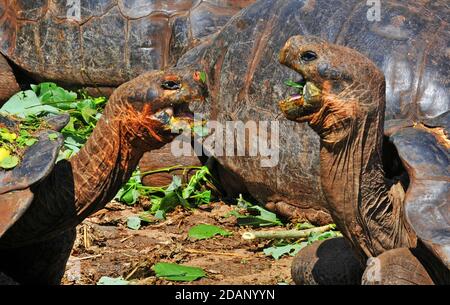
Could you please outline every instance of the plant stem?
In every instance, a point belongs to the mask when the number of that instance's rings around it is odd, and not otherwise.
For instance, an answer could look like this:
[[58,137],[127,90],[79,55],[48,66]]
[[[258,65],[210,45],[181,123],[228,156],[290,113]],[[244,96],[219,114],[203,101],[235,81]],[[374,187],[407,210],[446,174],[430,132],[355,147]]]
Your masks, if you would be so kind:
[[147,175],[164,172],[170,172],[176,170],[186,170],[197,169],[201,169],[201,167],[199,166],[190,166],[177,165],[169,167],[143,172],[141,173],[141,177],[143,177]]
[[292,239],[305,238],[309,236],[313,233],[323,233],[327,231],[335,229],[335,224],[331,224],[323,226],[309,229],[301,230],[296,230],[274,231],[262,231],[244,232],[241,237],[246,240],[252,240],[260,238],[261,239]]

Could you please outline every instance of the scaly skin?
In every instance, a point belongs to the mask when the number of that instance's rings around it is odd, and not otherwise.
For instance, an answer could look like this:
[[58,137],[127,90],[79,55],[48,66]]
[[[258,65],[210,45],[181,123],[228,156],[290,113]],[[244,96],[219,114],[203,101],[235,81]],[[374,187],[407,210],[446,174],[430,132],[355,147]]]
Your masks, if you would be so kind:
[[[90,214],[100,209],[113,198],[119,189],[130,177],[144,152],[159,148],[172,140],[174,136],[168,128],[167,121],[162,121],[153,115],[169,106],[174,106],[176,115],[179,108],[191,100],[202,99],[206,91],[200,79],[195,76],[195,72],[188,69],[178,70],[173,69],[165,72],[156,71],[147,73],[119,87],[111,97],[106,108],[93,133],[79,153],[68,161],[59,162],[49,176],[41,183],[32,189],[35,194],[35,200],[25,214],[5,233],[0,242],[1,248],[15,247],[52,238],[64,231],[74,227]],[[168,85],[179,84],[181,88],[172,90],[163,89],[161,83],[173,81]]]
[[[433,282],[448,281],[438,273],[445,274],[439,264],[433,263],[433,254],[420,255],[422,261],[416,258],[422,248],[415,233],[411,229],[404,216],[405,190],[401,184],[386,178],[383,168],[382,157],[383,132],[385,105],[385,81],[383,73],[368,59],[356,51],[342,46],[334,45],[315,37],[295,36],[288,40],[280,54],[280,62],[301,74],[306,82],[306,92],[313,92],[315,97],[290,98],[280,102],[280,107],[288,119],[299,122],[307,122],[320,137],[321,182],[332,217],[345,237],[349,240],[363,264],[368,258],[373,257],[363,277],[363,284],[385,284],[400,283],[429,284]],[[305,282],[314,284],[323,276],[319,275],[312,280],[307,276],[316,268],[297,261],[302,266],[293,266],[293,272],[296,282]],[[326,284],[333,277],[338,278],[336,273],[328,278]],[[341,251],[349,251],[340,246]],[[357,267],[353,272],[358,272]],[[303,270],[300,274],[297,270]]]
[[[404,192],[400,186],[385,179],[382,163],[382,148],[385,100],[385,81],[382,72],[369,60],[356,51],[340,46],[329,44],[319,38],[295,36],[287,42],[280,55],[280,62],[302,74],[306,80],[316,85],[321,91],[321,100],[317,102],[307,102],[295,112],[285,110],[288,118],[300,122],[307,122],[320,136],[321,150],[320,154],[321,170],[321,182],[334,220],[342,232],[352,243],[364,262],[367,257],[376,256],[388,250],[401,247],[413,247],[416,243],[416,237],[409,229],[402,215]],[[301,56],[306,51],[313,51],[318,58],[309,62],[302,61]]]

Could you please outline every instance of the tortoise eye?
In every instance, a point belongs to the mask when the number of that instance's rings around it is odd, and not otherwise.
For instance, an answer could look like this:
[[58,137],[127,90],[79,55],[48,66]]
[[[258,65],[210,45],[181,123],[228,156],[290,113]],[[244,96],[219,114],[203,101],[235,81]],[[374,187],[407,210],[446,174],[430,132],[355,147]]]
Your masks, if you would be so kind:
[[305,62],[309,62],[314,60],[317,59],[317,54],[315,52],[311,51],[307,51],[301,54],[301,60]]
[[164,81],[161,85],[162,88],[168,90],[177,90],[181,88],[181,84],[177,82],[173,81]]

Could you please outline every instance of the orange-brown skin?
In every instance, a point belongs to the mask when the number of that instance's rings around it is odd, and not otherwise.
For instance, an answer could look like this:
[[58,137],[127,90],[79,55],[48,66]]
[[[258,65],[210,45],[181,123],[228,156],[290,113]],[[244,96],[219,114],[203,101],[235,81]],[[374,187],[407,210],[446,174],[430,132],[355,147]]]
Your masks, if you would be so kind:
[[[406,207],[411,208],[412,197],[421,198],[421,194],[412,195],[412,192],[427,191],[418,186],[408,187],[408,194],[400,178],[390,179],[386,176],[383,167],[382,153],[385,104],[385,81],[383,73],[377,68],[373,62],[355,50],[329,43],[316,37],[294,36],[288,40],[280,55],[280,62],[301,74],[306,82],[306,88],[314,88],[311,84],[318,88],[307,92],[317,92],[321,94],[305,94],[299,102],[294,103],[289,99],[280,102],[280,108],[288,119],[300,122],[307,122],[320,137],[320,152],[321,182],[327,201],[329,210],[342,233],[351,243],[363,262],[369,257],[373,257],[363,276],[363,283],[370,284],[415,283],[413,284],[448,283],[450,275],[446,262],[445,253],[436,255],[432,252],[445,246],[445,240],[438,241],[438,245],[424,248],[422,242],[429,244],[429,240],[423,240],[416,229],[411,227],[417,219],[409,223],[406,219]],[[445,206],[445,198],[440,198],[440,192],[430,188],[427,195],[436,197],[434,204]],[[438,219],[428,219],[438,227],[442,227],[443,232],[438,234],[445,235],[445,223]],[[403,156],[402,162],[415,162],[415,152]],[[413,184],[416,178],[414,172],[407,171]],[[400,142],[400,132],[393,136]],[[400,145],[403,153],[405,148]]]
[[[416,237],[409,229],[403,218],[402,208],[404,192],[398,184],[391,185],[385,181],[381,158],[382,138],[383,134],[385,81],[382,72],[369,60],[356,51],[340,46],[329,44],[323,40],[312,37],[295,36],[287,42],[280,55],[280,62],[302,74],[306,80],[311,82],[321,89],[321,101],[312,105],[299,116],[289,118],[299,122],[307,122],[319,134],[321,143],[321,181],[329,206],[329,210],[340,229],[358,251],[364,261],[366,257],[375,256],[387,250],[400,247],[413,247],[416,242]],[[317,59],[308,63],[301,60],[301,55],[307,51],[312,51],[319,55]]]
[[[171,141],[174,137],[167,125],[152,116],[160,110],[172,106],[176,109],[192,100],[202,100],[206,93],[204,84],[194,79],[194,70],[175,70],[149,72],[122,85],[112,95],[103,114],[90,138],[80,152],[68,161],[59,162],[49,176],[33,190],[35,194],[35,200],[27,211],[2,238],[0,246],[17,245],[44,240],[78,224],[86,217],[102,207],[113,198],[121,186],[128,180],[144,152],[159,148]],[[167,81],[176,81],[181,87],[176,90],[165,90],[160,85]]]

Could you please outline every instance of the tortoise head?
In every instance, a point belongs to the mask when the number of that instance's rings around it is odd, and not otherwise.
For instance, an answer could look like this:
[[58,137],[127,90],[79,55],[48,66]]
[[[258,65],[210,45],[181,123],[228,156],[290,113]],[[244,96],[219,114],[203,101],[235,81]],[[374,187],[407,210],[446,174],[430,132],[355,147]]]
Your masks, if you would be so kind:
[[170,142],[182,129],[189,128],[192,124],[194,116],[189,107],[189,103],[193,101],[203,101],[207,96],[207,90],[205,82],[201,72],[194,69],[184,68],[179,69],[175,68],[162,71],[154,71],[146,73],[124,84],[116,90],[111,98],[112,101],[116,101],[118,106],[119,111],[114,111],[116,117],[119,117],[127,131],[128,134],[132,134],[145,142],[152,144],[156,141],[163,144]]
[[300,74],[303,87],[301,94],[290,96],[279,102],[279,107],[288,119],[299,122],[308,122],[313,129],[320,135],[322,139],[326,138],[329,142],[337,142],[345,138],[358,120],[363,117],[384,115],[384,105],[385,83],[383,74],[370,60],[355,50],[334,44],[313,36],[294,36],[288,40],[280,53],[280,63],[294,70]]

